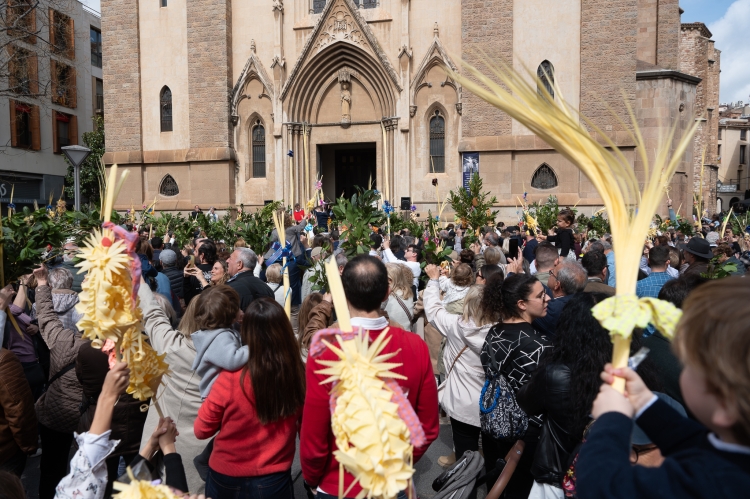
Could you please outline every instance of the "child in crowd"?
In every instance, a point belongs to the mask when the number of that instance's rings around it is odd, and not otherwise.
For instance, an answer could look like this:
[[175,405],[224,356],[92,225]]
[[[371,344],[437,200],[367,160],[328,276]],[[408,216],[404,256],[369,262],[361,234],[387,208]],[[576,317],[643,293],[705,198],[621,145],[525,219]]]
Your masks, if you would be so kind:
[[439,286],[442,293],[444,293],[443,299],[443,303],[446,309],[449,313],[462,315],[463,311],[463,300],[474,280],[473,273],[470,266],[464,263],[459,263],[455,265],[450,273],[450,278],[445,275],[446,270],[439,278]]
[[[576,469],[578,498],[583,499],[603,498],[642,499],[700,498],[713,499],[747,497],[750,486],[750,337],[747,333],[750,311],[746,302],[750,292],[750,281],[734,277],[704,284],[693,292],[684,303],[684,313],[674,340],[675,350],[684,366],[680,380],[681,391],[688,408],[701,424],[681,416],[647,389],[640,377],[630,369],[614,369],[608,364],[601,376],[604,381],[591,413],[596,420],[581,450]],[[634,416],[639,426],[659,448],[666,460],[657,468],[634,466],[629,462],[631,434]],[[615,375],[626,379],[626,397],[611,388]]]
[[553,235],[551,231],[546,241],[555,244],[561,258],[569,258],[576,259],[575,248],[575,242],[573,232],[571,228],[575,220],[575,215],[573,211],[569,209],[562,209],[557,216],[557,233]]
[[239,333],[233,329],[233,324],[242,322],[242,314],[239,308],[240,299],[236,291],[228,286],[215,286],[204,291],[199,295],[195,320],[199,330],[192,334],[191,338],[196,349],[196,356],[192,367],[201,378],[199,386],[202,400],[207,398],[213,383],[222,370],[235,371],[246,365],[249,354],[247,347],[242,345]]

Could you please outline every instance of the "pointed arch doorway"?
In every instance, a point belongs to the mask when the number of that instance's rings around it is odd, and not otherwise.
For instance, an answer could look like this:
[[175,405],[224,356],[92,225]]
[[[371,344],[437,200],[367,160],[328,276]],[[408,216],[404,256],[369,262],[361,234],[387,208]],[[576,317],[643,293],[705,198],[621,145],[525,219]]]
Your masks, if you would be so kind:
[[349,199],[356,191],[356,187],[368,188],[371,181],[374,188],[377,184],[377,148],[375,142],[360,142],[358,143],[322,144],[317,145],[318,167],[318,173],[323,176],[323,191],[326,199],[333,200],[343,196]]

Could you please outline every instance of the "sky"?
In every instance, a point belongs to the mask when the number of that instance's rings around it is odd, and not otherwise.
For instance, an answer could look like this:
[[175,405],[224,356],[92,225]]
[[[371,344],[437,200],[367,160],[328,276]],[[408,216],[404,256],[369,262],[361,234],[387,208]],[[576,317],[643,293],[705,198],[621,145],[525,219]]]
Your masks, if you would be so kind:
[[[712,33],[716,48],[721,51],[721,77],[720,102],[724,103],[740,101],[750,102],[750,66],[747,62],[750,55],[750,39],[747,35],[747,31],[750,26],[750,0],[680,0],[680,5],[684,11],[681,21],[686,23],[699,22],[704,22]],[[85,4],[100,12],[100,0],[80,0]]]

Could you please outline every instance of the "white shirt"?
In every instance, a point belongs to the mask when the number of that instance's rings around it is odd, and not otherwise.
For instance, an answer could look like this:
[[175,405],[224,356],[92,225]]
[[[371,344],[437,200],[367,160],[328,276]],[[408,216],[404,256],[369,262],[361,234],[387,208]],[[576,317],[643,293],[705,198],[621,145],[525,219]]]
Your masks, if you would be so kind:
[[409,267],[412,272],[413,276],[413,285],[418,287],[418,281],[422,271],[421,266],[419,262],[413,262],[401,260],[397,259],[393,253],[390,248],[384,250],[383,255],[383,263],[395,263],[405,265]]

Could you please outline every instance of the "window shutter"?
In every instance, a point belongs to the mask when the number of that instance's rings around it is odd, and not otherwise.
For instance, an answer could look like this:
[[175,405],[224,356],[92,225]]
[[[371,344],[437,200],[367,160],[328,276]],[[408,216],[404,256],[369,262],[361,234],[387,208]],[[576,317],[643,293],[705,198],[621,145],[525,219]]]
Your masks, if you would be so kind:
[[55,12],[53,9],[49,9],[49,42],[54,52],[55,42]]
[[51,94],[51,99],[54,104],[57,100],[57,63],[54,59],[50,59],[50,72]]
[[69,145],[78,145],[78,134],[77,117],[76,115],[72,115],[69,122],[68,127],[68,133]]
[[68,44],[68,52],[67,56],[71,59],[75,59],[75,33],[74,18],[68,18],[69,23],[68,36],[69,37]]
[[12,91],[17,87],[18,83],[16,78],[17,64],[14,58],[15,52],[15,47],[12,45],[7,45],[8,62],[7,66],[8,80],[8,86]]
[[60,153],[57,133],[58,128],[57,123],[57,112],[53,110],[52,115],[53,138],[53,153]]
[[17,133],[16,112],[16,102],[12,100],[9,100],[10,116],[11,141],[11,147],[17,147],[18,143]]
[[67,89],[68,107],[73,108],[77,108],[77,78],[76,69],[71,67],[68,72],[68,80],[66,83]]
[[41,144],[40,121],[40,110],[38,106],[31,106],[30,121],[30,126],[32,137],[31,146],[32,150],[38,151],[41,150]]
[[[30,15],[29,26],[30,26],[29,33],[36,33],[36,8],[32,8]],[[26,38],[25,42],[32,44],[36,44],[37,36],[31,34]]]
[[30,82],[29,86],[31,95],[35,95],[39,93],[38,63],[38,57],[36,53],[34,53],[28,58],[29,78]]

